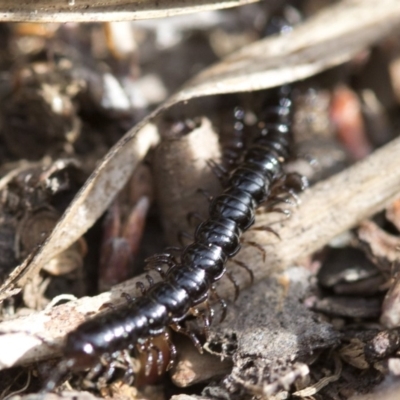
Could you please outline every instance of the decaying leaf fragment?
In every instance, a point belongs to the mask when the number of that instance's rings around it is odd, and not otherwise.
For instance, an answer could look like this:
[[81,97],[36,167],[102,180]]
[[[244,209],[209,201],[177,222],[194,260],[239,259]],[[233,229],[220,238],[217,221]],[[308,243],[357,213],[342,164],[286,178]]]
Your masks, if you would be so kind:
[[[34,163],[6,163],[3,167],[3,177],[0,182],[0,245],[1,249],[0,266],[0,278],[1,282],[13,275],[19,263],[35,254],[56,225],[61,214],[65,210],[66,206],[86,177],[81,168],[81,164],[76,159],[59,159],[53,162],[49,159]],[[86,252],[85,241],[81,239],[49,261],[42,268],[53,275],[62,275],[81,268],[83,264],[83,257]],[[35,297],[40,291],[38,287],[43,278],[37,279],[35,287],[32,293]]]
[[[380,268],[385,273],[387,281],[386,286],[390,286],[383,302],[380,318],[380,322],[387,328],[396,328],[400,326],[400,271],[399,267],[400,245],[400,238],[385,231],[372,221],[364,221],[358,230],[360,240],[368,246],[368,250],[372,257]],[[394,218],[394,208],[398,201],[396,200],[389,209],[389,215]]]
[[[28,274],[32,277],[38,269],[42,267],[57,254],[67,248],[79,238],[101,215],[130,176],[135,166],[144,156],[152,145],[158,141],[157,131],[154,125],[148,124],[134,136],[129,135],[110,150],[103,161],[78,193],[76,197],[59,221],[56,227],[36,255],[30,264],[31,256],[17,268],[13,272],[0,289],[4,296],[18,282]],[[119,157],[115,157],[115,153],[119,153]],[[103,171],[106,165],[106,172]]]
[[[309,273],[304,269],[299,267],[290,269],[282,275],[275,276],[259,283],[240,295],[238,301],[234,304],[230,304],[227,318],[223,323],[212,326],[210,336],[205,346],[206,350],[225,358],[233,357],[234,368],[231,375],[226,381],[229,390],[237,390],[242,386],[252,392],[270,396],[281,390],[287,390],[301,374],[305,366],[301,367],[301,363],[305,362],[318,351],[333,346],[338,340],[338,335],[329,324],[317,320],[315,316],[302,304],[300,300],[310,288]],[[246,381],[251,385],[246,388]]]
[[368,251],[370,256],[379,267],[387,272],[390,270],[390,265],[395,262],[399,262],[400,253],[397,249],[400,245],[400,238],[392,234],[387,233],[374,222],[369,220],[366,220],[361,223],[358,229],[358,236],[362,243],[368,246]]

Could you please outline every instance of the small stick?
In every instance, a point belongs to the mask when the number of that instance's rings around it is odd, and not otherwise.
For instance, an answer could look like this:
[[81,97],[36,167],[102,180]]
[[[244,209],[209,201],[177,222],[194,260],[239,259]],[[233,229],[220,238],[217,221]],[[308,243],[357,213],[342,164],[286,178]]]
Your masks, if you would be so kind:
[[185,134],[181,133],[164,139],[156,149],[153,166],[155,187],[157,194],[157,200],[164,232],[168,232],[167,243],[172,246],[179,245],[179,233],[189,232],[193,235],[194,226],[187,222],[187,216],[189,212],[195,212],[201,215],[207,215],[208,209],[208,203],[198,189],[206,189],[212,195],[218,194],[221,189],[221,184],[207,162],[211,160],[218,161],[220,157],[220,149],[217,135],[208,119],[203,117],[200,124]]
[[[265,278],[273,272],[281,270],[294,263],[300,258],[311,254],[331,241],[334,237],[355,226],[370,216],[382,210],[400,196],[400,171],[396,171],[400,166],[400,160],[398,156],[400,149],[400,139],[396,139],[355,165],[336,175],[315,185],[300,196],[301,204],[297,207],[285,207],[291,210],[291,217],[271,226],[279,235],[281,239],[268,232],[250,231],[244,235],[244,240],[252,240],[265,247],[266,255],[265,263],[260,252],[250,246],[240,252],[236,259],[244,262],[253,269],[255,281]],[[264,226],[279,220],[283,216],[268,213],[257,217],[255,226]],[[235,277],[241,288],[249,285],[248,273],[238,270]],[[219,292],[222,296],[233,292],[229,281],[223,279],[219,288]]]
[[[266,249],[266,259],[264,263],[261,252],[252,246],[243,249],[238,256],[238,260],[244,262],[252,268],[256,280],[260,280],[295,263],[297,259],[313,253],[341,233],[355,226],[364,219],[382,210],[399,196],[400,189],[400,137],[373,153],[371,156],[327,180],[317,184],[301,195],[301,206],[292,209],[292,217],[272,226],[281,237],[281,241],[269,232],[249,231],[245,238],[258,243]],[[111,291],[92,297],[86,297],[53,308],[1,323],[0,332],[11,332],[0,336],[0,369],[29,363],[56,355],[55,345],[60,345],[66,334],[77,327],[83,320],[99,312],[103,304],[109,302],[116,304],[123,302],[121,295],[126,292],[133,296],[139,295],[135,282],[145,279],[142,275],[114,287]],[[228,269],[235,268],[235,279],[242,289],[249,284],[249,273],[242,268],[235,267],[233,263],[228,263]],[[227,298],[233,294],[232,284],[226,279],[222,279],[218,288],[220,296]],[[257,219],[257,225],[266,225],[283,217],[279,214],[264,214]],[[47,341],[52,345],[48,346],[43,341]]]

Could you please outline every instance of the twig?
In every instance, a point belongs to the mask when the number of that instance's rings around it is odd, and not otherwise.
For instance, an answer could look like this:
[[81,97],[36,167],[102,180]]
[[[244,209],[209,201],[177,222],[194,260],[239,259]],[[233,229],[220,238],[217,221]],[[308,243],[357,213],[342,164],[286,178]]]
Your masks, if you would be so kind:
[[310,386],[298,391],[294,392],[293,395],[299,397],[303,398],[312,396],[317,393],[323,388],[329,384],[336,381],[340,378],[342,371],[342,363],[339,356],[336,354],[334,354],[335,370],[333,374],[325,377],[321,379],[316,383]]

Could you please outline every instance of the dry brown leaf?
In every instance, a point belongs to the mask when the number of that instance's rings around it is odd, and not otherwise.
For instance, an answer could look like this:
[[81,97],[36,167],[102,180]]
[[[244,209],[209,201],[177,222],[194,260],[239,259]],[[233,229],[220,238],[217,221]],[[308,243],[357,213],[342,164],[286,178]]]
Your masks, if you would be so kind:
[[133,20],[140,19],[159,18],[209,10],[228,8],[256,2],[260,0],[219,0],[221,1],[210,0],[131,0],[39,0],[35,1],[27,0],[16,1],[12,0],[0,0],[0,21],[19,21],[42,22],[88,22]]
[[[325,69],[349,60],[359,51],[377,41],[390,32],[400,21],[400,2],[393,0],[382,0],[377,8],[375,0],[346,0],[324,10],[295,28],[291,33],[259,41],[232,55],[221,62],[207,69],[192,80],[185,87],[129,131],[110,151],[101,162],[76,197],[43,247],[29,264],[27,268],[18,268],[3,286],[0,292],[12,291],[16,286],[20,286],[53,256],[68,247],[82,235],[105,210],[130,176],[138,157],[137,151],[133,149],[139,131],[153,130],[146,125],[169,107],[179,102],[202,96],[223,93],[264,89],[310,76]],[[150,147],[151,132],[149,138],[144,140]],[[148,134],[141,134],[143,139]]]
[[198,75],[170,100],[175,103],[197,97],[222,93],[249,91],[264,89],[306,78],[326,69],[350,60],[356,53],[382,38],[400,23],[400,2],[393,0],[385,0],[380,2],[378,8],[375,0],[347,0],[325,9],[300,25],[287,34],[273,37],[258,41],[236,52],[219,63],[207,69]]

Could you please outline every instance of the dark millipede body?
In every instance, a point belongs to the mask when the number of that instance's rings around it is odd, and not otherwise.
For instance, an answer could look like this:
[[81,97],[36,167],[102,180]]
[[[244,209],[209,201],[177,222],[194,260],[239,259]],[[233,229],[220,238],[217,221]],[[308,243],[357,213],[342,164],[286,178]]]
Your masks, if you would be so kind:
[[245,110],[240,107],[235,107],[233,114],[234,120],[233,129],[228,140],[224,140],[223,135],[220,139],[223,145],[222,148],[222,164],[226,166],[237,166],[243,151],[244,143],[244,134],[245,126],[244,124]]
[[[163,281],[152,286],[139,298],[128,302],[123,306],[85,322],[67,336],[64,352],[67,368],[82,370],[97,365],[100,358],[127,349],[132,349],[150,341],[152,337],[166,332],[168,325],[178,330],[183,330],[178,324],[195,306],[204,301],[214,293],[214,283],[222,277],[225,271],[225,262],[240,250],[240,235],[253,224],[256,207],[268,199],[272,185],[283,175],[282,165],[288,156],[291,138],[290,127],[291,102],[288,87],[282,87],[272,99],[273,105],[266,107],[264,123],[261,127],[261,133],[243,156],[237,168],[231,172],[227,180],[227,186],[222,194],[212,200],[209,211],[209,218],[197,226],[194,242],[184,249],[178,263],[172,254],[155,255],[149,259],[149,267],[159,268],[161,264],[169,264],[169,269],[164,275]],[[202,316],[206,326],[210,320],[207,316],[198,311],[196,315]],[[55,385],[54,381],[48,383],[47,387],[50,391]]]

